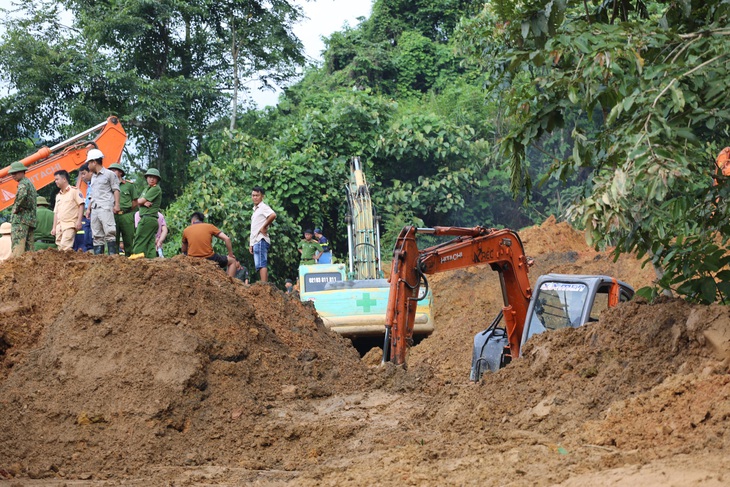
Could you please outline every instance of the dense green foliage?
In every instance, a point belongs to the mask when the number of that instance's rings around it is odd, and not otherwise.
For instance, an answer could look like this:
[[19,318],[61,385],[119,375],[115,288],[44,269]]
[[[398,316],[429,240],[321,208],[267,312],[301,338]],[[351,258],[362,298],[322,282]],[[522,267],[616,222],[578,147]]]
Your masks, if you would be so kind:
[[596,245],[615,244],[617,253],[633,251],[649,255],[650,261],[666,272],[659,285],[705,303],[730,298],[730,273],[721,270],[727,262],[727,209],[724,198],[716,207],[717,192],[725,191],[725,179],[717,190],[712,185],[714,155],[728,142],[730,70],[730,35],[728,2],[712,1],[700,3],[683,2],[669,5],[613,2],[615,10],[543,1],[501,11],[488,5],[477,17],[464,21],[459,35],[461,48],[488,76],[486,88],[489,92],[503,91],[511,126],[499,146],[512,167],[512,189],[530,188],[528,148],[566,125],[568,117],[582,116],[594,123],[573,129],[573,148],[569,155],[557,158],[551,174],[564,178],[581,171],[591,172],[583,191],[568,210],[569,216],[589,229],[590,240]]
[[[510,195],[508,168],[494,156],[498,132],[498,106],[486,100],[477,71],[463,68],[450,36],[460,17],[474,8],[472,2],[437,1],[433,2],[375,1],[372,17],[357,27],[333,34],[327,41],[324,67],[309,69],[301,81],[286,90],[277,108],[261,113],[247,113],[238,120],[238,131],[214,134],[205,142],[205,154],[191,168],[191,182],[170,211],[182,216],[191,212],[196,204],[216,221],[226,222],[236,238],[237,255],[247,255],[248,220],[251,210],[247,201],[243,213],[225,211],[236,206],[241,195],[247,198],[252,185],[263,184],[280,218],[273,227],[272,273],[276,279],[294,276],[298,262],[294,242],[300,238],[302,229],[320,224],[334,245],[336,257],[346,258],[345,196],[343,188],[348,178],[347,160],[358,155],[364,163],[374,203],[382,219],[383,254],[387,256],[399,231],[405,224],[521,227],[541,220],[544,215],[559,211],[562,202],[556,180],[545,185],[527,209]],[[553,160],[537,154],[533,175],[541,178]],[[212,166],[226,167],[225,176],[212,179]],[[207,201],[198,197],[208,191],[214,192]],[[548,143],[560,146],[560,135]]]
[[198,209],[234,239],[235,253],[251,266],[248,243],[251,187],[261,184],[278,216],[272,230],[272,275],[277,281],[294,275],[298,262],[296,243],[304,227],[322,226],[340,258],[345,258],[345,185],[350,157],[361,157],[382,224],[384,256],[404,224],[514,227],[518,229],[554,214],[585,228],[595,246],[615,245],[617,253],[636,251],[665,274],[658,284],[697,301],[710,302],[730,298],[727,246],[730,184],[723,176],[713,187],[714,155],[727,144],[730,116],[730,34],[727,1],[665,3],[642,0],[590,2],[500,0],[483,4],[458,0],[375,0],[371,17],[328,38],[322,67],[308,67],[300,81],[286,89],[277,108],[242,112],[230,123],[226,115],[232,81],[269,68],[272,79],[285,79],[301,56],[289,29],[299,12],[287,1],[220,3],[68,0],[62,3],[75,13],[75,32],[57,24],[53,2],[27,11],[28,17],[12,24],[0,45],[0,63],[15,92],[0,100],[0,121],[9,128],[0,143],[8,154],[28,149],[27,135],[69,124],[82,129],[111,112],[121,115],[133,137],[137,157],[162,167],[169,193],[182,193],[167,211],[172,230],[167,254],[177,252],[180,232]]
[[[303,62],[300,43],[291,32],[291,27],[301,15],[300,9],[288,0],[215,2],[167,0],[67,0],[60,2],[37,0],[18,0],[21,15],[8,21],[0,46],[0,77],[12,87],[12,93],[0,100],[0,123],[3,127],[2,146],[11,150],[2,154],[3,166],[23,155],[26,147],[18,142],[30,134],[48,135],[59,131],[64,137],[80,132],[103,121],[111,114],[119,116],[130,137],[127,153],[128,160],[138,167],[158,167],[165,181],[165,199],[179,192],[186,182],[188,162],[198,155],[202,138],[209,124],[228,111],[230,100],[226,93],[240,79],[260,78],[279,82],[293,74],[292,66]],[[72,26],[63,25],[60,20],[63,7],[73,13]]]

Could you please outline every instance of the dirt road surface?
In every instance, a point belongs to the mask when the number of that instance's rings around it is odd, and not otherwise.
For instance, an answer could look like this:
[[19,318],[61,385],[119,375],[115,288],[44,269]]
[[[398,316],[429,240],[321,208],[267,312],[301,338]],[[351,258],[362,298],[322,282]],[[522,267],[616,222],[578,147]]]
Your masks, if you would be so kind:
[[[695,306],[673,298],[651,305],[639,299],[603,313],[598,324],[536,336],[526,346],[524,358],[475,384],[468,381],[473,335],[486,327],[502,305],[497,276],[487,268],[474,268],[433,276],[436,332],[411,350],[408,369],[380,365],[375,349],[361,359],[349,342],[324,328],[312,307],[292,299],[270,285],[247,286],[226,277],[209,262],[183,258],[130,262],[121,258],[42,251],[0,264],[0,484],[14,486],[340,486],[344,485],[603,486],[730,485],[730,314],[725,306]],[[581,234],[551,219],[541,226],[520,231],[528,254],[536,259],[530,279],[549,272],[615,275],[637,288],[650,284],[654,273],[629,256],[614,262],[609,253],[588,249]]]

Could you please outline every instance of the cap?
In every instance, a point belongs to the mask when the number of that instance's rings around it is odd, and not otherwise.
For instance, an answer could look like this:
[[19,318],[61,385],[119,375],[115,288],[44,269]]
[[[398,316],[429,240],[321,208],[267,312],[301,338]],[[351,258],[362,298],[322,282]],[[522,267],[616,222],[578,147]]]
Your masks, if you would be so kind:
[[288,283],[293,284],[293,281],[291,279],[287,279],[286,278],[285,283]]
[[124,168],[118,163],[114,163],[109,166],[108,169],[116,169],[120,171],[124,174],[126,174],[126,172]]
[[312,230],[310,229],[305,229],[304,232],[304,234],[313,234]]
[[158,178],[159,179],[161,179],[161,176],[159,170],[155,168],[150,168],[146,171],[145,176],[145,177],[150,176],[154,176]]
[[7,222],[5,222],[0,225],[0,234],[7,235],[7,234],[11,234],[11,227],[12,229],[11,223]]
[[49,203],[44,196],[38,196],[36,200],[36,204],[40,206],[49,206]]
[[315,235],[317,233],[321,233],[321,229],[319,228],[315,228],[314,231]]
[[90,149],[87,154],[86,162],[88,162],[94,160],[102,159],[104,158],[104,154],[98,149]]
[[11,163],[8,173],[11,174],[27,171],[27,167],[22,163],[18,161]]

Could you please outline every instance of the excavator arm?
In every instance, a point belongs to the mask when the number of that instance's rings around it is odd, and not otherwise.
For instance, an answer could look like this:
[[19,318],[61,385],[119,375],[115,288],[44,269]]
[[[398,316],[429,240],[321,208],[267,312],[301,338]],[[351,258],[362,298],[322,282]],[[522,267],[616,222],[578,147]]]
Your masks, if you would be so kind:
[[[26,175],[37,189],[43,188],[54,181],[54,173],[59,170],[65,170],[69,172],[76,170],[86,161],[87,145],[93,143],[105,156],[102,163],[106,166],[120,161],[127,136],[117,117],[109,117],[106,121],[86,131],[76,135],[50,148],[44,147],[20,161],[28,168]],[[0,170],[0,212],[14,203],[17,184],[9,174],[9,166]],[[85,184],[80,188],[85,195]],[[98,132],[93,141],[89,138]]]
[[[499,230],[480,227],[468,228],[452,227],[419,228],[407,226],[401,232],[396,242],[390,277],[390,291],[386,317],[386,332],[384,352],[384,360],[389,359],[396,364],[405,364],[408,348],[412,343],[414,320],[421,282],[428,286],[426,275],[477,265],[487,264],[499,273],[504,303],[503,312],[505,320],[511,356],[518,357],[528,307],[532,293],[528,277],[528,267],[531,263],[525,255],[521,240],[514,231],[506,229]],[[422,250],[418,249],[416,239],[418,233],[458,237],[451,241]]]

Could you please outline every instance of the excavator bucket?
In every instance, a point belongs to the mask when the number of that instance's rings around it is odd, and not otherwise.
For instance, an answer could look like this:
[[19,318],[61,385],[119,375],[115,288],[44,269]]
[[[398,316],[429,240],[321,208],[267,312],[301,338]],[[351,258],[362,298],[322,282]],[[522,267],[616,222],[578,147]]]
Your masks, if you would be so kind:
[[474,382],[478,382],[486,371],[495,372],[506,365],[511,358],[504,352],[510,348],[506,329],[496,327],[503,317],[503,313],[501,310],[499,314],[487,329],[475,335],[472,356],[472,363],[471,367],[470,380]]
[[475,335],[474,340],[470,378],[471,381],[478,382],[486,371],[495,372],[499,370],[501,366],[505,349],[508,345],[508,341],[506,331],[500,327],[490,330],[489,329]]

